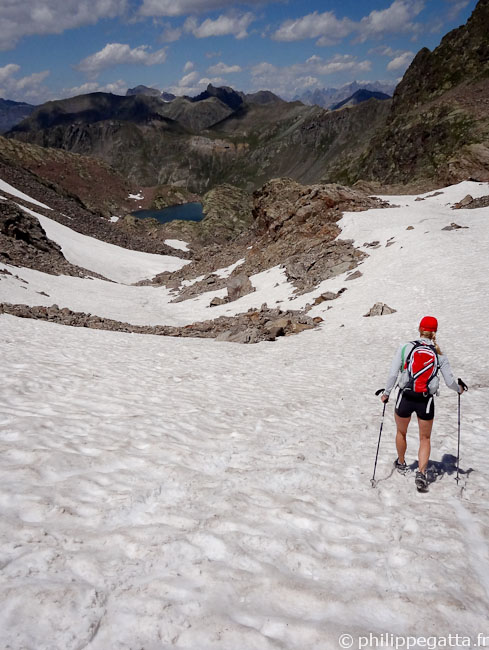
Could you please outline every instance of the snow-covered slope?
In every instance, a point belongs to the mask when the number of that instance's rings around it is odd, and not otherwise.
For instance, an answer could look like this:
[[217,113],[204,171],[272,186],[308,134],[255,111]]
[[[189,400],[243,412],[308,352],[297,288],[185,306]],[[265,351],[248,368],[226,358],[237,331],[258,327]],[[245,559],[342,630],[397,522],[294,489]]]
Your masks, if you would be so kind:
[[[445,638],[457,634],[474,639],[486,632],[489,601],[489,468],[485,411],[488,399],[489,371],[484,360],[488,323],[486,306],[489,250],[487,231],[488,208],[452,211],[449,206],[467,194],[489,195],[489,186],[472,183],[447,188],[441,195],[416,202],[414,197],[388,197],[397,208],[344,215],[342,236],[362,244],[379,240],[360,267],[362,278],[345,283],[344,275],[326,282],[315,293],[349,287],[339,299],[313,308],[325,319],[320,329],[272,342],[246,346],[199,340],[144,336],[64,327],[44,322],[0,316],[2,375],[0,396],[0,642],[7,648],[123,650],[182,648],[197,650],[336,650],[341,634],[351,634],[354,649],[370,634],[387,648],[384,635]],[[433,313],[440,321],[439,341],[454,369],[472,388],[462,399],[461,483],[454,481],[453,458],[457,449],[457,396],[445,387],[437,400],[431,463],[438,476],[427,495],[415,492],[412,476],[393,475],[394,441],[393,405],[389,402],[380,450],[376,489],[370,487],[382,406],[372,393],[382,386],[396,345],[415,336],[420,316]],[[194,321],[207,314],[207,300],[170,305],[163,290],[52,276],[9,267],[30,284],[21,290],[10,276],[0,275],[0,299],[40,305],[39,287],[51,294],[47,302],[95,312],[104,306],[128,320],[135,311],[142,322],[184,322],[195,308]],[[277,269],[268,272],[269,280],[248,301],[286,301],[291,291]],[[362,317],[379,300],[398,310],[386,317]],[[408,437],[408,462],[416,460],[416,425],[413,421]],[[214,310],[249,308],[239,301]],[[453,220],[466,229],[443,231]]]

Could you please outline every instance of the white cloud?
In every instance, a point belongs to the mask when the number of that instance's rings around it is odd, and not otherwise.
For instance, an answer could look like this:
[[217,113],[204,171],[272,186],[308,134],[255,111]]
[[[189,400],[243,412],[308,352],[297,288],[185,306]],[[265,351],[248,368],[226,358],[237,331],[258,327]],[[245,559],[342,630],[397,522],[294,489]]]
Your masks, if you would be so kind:
[[448,19],[451,20],[455,19],[462,9],[464,9],[468,5],[470,0],[447,0],[452,6],[447,15]]
[[[224,9],[228,9],[230,4],[229,0],[143,0],[139,13],[144,16],[179,16],[207,12],[213,10]],[[262,5],[264,0],[246,0],[245,4],[250,5]]]
[[186,74],[189,70],[193,70],[195,66],[193,62],[191,61],[187,61],[183,69],[183,70]]
[[255,90],[262,89],[268,89],[285,98],[299,94],[306,88],[318,85],[325,82],[323,78],[331,75],[347,73],[351,75],[369,71],[372,63],[368,60],[359,60],[355,57],[350,55],[337,55],[327,60],[315,55],[302,63],[281,67],[265,62],[260,63],[251,68],[252,83]]
[[328,11],[320,14],[316,11],[298,19],[285,21],[280,27],[272,36],[273,40],[289,42],[314,38],[320,38],[319,44],[324,45],[335,43],[351,33],[354,29],[355,23],[347,18],[337,19],[333,11]]
[[102,18],[109,18],[124,14],[127,8],[127,0],[99,0],[95,2],[91,0],[0,0],[1,27],[0,34],[0,50],[13,48],[21,37],[36,34],[59,34],[66,30],[98,22]]
[[3,67],[0,68],[0,83],[4,83],[7,80],[13,75],[20,70],[20,66],[16,64],[8,64]]
[[45,102],[51,95],[48,89],[42,85],[44,81],[51,73],[47,70],[31,74],[20,78],[13,76],[21,70],[20,66],[16,64],[8,64],[0,69],[0,96],[4,98],[19,101],[36,104]]
[[178,96],[194,96],[199,94],[205,90],[209,84],[216,86],[225,85],[225,80],[221,77],[217,76],[209,77],[200,77],[198,70],[193,70],[185,75],[174,85],[167,88],[168,91]]
[[162,32],[160,36],[160,41],[168,43],[174,42],[179,40],[182,34],[182,29],[178,27],[174,27],[168,23],[164,23],[162,26]]
[[34,89],[38,89],[41,83],[49,76],[50,72],[47,70],[41,72],[32,74],[22,78],[16,82],[16,86],[19,91],[25,91],[32,92]]
[[195,17],[189,17],[185,22],[184,29],[187,33],[191,33],[197,38],[203,38],[215,36],[233,35],[238,39],[242,39],[248,36],[247,30],[250,25],[255,19],[252,13],[234,14],[221,15],[214,20],[207,18],[200,25]]
[[131,49],[129,45],[117,43],[109,43],[103,49],[96,53],[87,57],[74,67],[78,70],[90,76],[96,77],[103,69],[109,68],[121,64],[136,64],[148,66],[164,63],[166,59],[166,48],[153,52],[149,51],[149,46],[144,45]]
[[207,78],[209,77],[205,77],[200,79],[198,83],[200,87],[201,86],[204,86],[205,88],[210,84],[217,87],[225,84],[225,80],[223,78],[219,77]]
[[198,71],[194,71],[185,75],[174,85],[167,88],[167,91],[177,96],[193,96],[199,93],[205,89],[204,85],[198,83],[199,75]]
[[389,46],[379,46],[368,50],[368,54],[372,54],[390,57],[398,56],[403,53],[403,50],[395,50]]
[[346,17],[338,19],[333,11],[327,11],[323,13],[316,11],[297,19],[286,20],[272,35],[273,40],[289,42],[317,38],[317,46],[332,46],[356,31],[359,35],[358,40],[364,41],[370,38],[377,38],[388,33],[396,33],[415,32],[419,31],[419,25],[411,21],[424,9],[424,0],[394,0],[390,6],[383,10],[374,10],[367,16],[356,22]]
[[227,65],[222,62],[220,62],[212,66],[207,69],[207,72],[214,75],[224,75],[236,73],[241,72],[242,68],[238,65]]
[[358,29],[359,31],[359,40],[362,42],[370,38],[377,38],[389,33],[397,33],[416,32],[419,26],[411,21],[424,9],[424,0],[396,0],[387,8],[383,10],[374,10],[367,16],[361,19]]
[[84,84],[70,88],[65,88],[60,93],[62,97],[71,97],[79,95],[97,92],[105,92],[120,95],[125,95],[128,88],[128,86],[126,82],[122,80],[118,80],[118,81],[101,85],[96,82],[87,82]]
[[398,56],[391,60],[387,66],[387,70],[391,71],[396,70],[400,70],[404,71],[410,64],[414,57],[414,52],[406,51]]
[[184,76],[180,81],[178,85],[183,87],[187,87],[191,85],[198,79],[199,75],[197,71],[193,71],[188,74],[184,75]]

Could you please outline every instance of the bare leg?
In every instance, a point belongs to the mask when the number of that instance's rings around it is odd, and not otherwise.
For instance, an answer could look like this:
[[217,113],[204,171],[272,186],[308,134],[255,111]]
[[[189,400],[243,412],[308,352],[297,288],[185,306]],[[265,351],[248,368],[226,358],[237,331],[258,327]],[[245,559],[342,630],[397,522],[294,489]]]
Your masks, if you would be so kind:
[[429,459],[431,447],[430,438],[433,425],[433,420],[422,420],[418,419],[420,442],[418,455],[419,465],[419,471],[425,473],[426,471]]
[[403,418],[395,414],[395,420],[397,428],[396,441],[396,445],[398,457],[400,463],[404,463],[407,446],[406,436],[411,417]]

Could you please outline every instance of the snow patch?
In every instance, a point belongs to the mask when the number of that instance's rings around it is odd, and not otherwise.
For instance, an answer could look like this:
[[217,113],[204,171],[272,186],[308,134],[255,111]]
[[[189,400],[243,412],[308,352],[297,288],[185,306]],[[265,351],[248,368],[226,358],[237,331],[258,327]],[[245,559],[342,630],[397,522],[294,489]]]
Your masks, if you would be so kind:
[[174,239],[168,239],[164,241],[164,243],[173,248],[187,252],[189,251],[189,244],[186,242],[180,240]]
[[126,249],[78,233],[63,225],[29,209],[19,206],[28,213],[38,218],[48,237],[60,245],[65,258],[71,263],[98,273],[115,282],[131,284],[143,279],[150,278],[164,271],[176,271],[190,262],[177,257],[152,254]]
[[16,197],[28,202],[46,209],[51,210],[51,208],[45,204],[38,201],[32,198],[26,194],[18,190],[14,187],[8,183],[0,179],[0,190],[8,193]]
[[[92,312],[128,313],[141,321],[193,318],[224,308],[235,310],[281,297],[291,306],[319,292],[349,288],[339,299],[310,310],[325,317],[320,329],[254,346],[219,344],[212,340],[146,336],[66,327],[45,322],[0,315],[2,374],[0,409],[0,538],[2,577],[0,588],[0,646],[16,648],[206,648],[314,650],[337,648],[340,635],[418,637],[427,630],[440,637],[485,633],[489,603],[488,549],[489,433],[485,415],[489,393],[489,374],[480,354],[487,346],[488,208],[456,211],[466,230],[441,231],[454,218],[450,205],[475,189],[444,189],[445,196],[414,203],[414,197],[398,197],[399,208],[344,214],[341,235],[361,245],[375,239],[382,243],[361,264],[362,277],[345,283],[347,274],[326,281],[308,297],[294,295],[281,266],[251,276],[257,291],[230,304],[208,310],[209,294],[175,305],[166,289],[57,276],[1,265],[28,282],[0,273],[2,300],[43,304],[76,302]],[[370,488],[382,407],[372,393],[384,382],[397,344],[415,337],[420,316],[434,313],[440,324],[438,339],[457,376],[470,372],[470,390],[462,399],[461,484],[454,482],[453,462],[457,449],[457,395],[441,387],[432,439],[431,465],[440,473],[427,494],[417,494],[412,479],[393,472],[395,426],[392,401],[387,405],[376,473],[377,489]],[[363,318],[363,314],[379,299],[399,311],[387,317]],[[415,420],[408,433],[408,463],[415,463],[418,433]]]
[[241,259],[227,267],[219,269],[213,272],[213,275],[215,275],[223,279],[228,278],[236,268],[245,263],[245,259]]

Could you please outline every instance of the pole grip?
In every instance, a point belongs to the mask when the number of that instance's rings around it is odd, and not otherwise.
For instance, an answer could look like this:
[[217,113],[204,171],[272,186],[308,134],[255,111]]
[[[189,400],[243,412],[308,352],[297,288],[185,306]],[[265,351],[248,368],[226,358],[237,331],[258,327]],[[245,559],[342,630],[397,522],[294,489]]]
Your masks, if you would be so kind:
[[468,387],[465,383],[461,378],[458,378],[458,385],[460,385],[462,387],[463,391],[468,391]]

